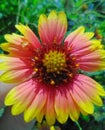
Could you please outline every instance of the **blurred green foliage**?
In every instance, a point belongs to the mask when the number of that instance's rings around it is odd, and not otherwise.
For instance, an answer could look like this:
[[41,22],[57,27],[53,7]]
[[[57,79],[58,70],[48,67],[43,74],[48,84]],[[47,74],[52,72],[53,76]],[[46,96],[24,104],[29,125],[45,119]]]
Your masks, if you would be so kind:
[[[8,0],[10,1],[5,0],[1,0],[0,3],[0,43],[5,42],[3,35],[9,33],[16,32],[16,30],[14,27],[14,25],[19,23],[28,24],[34,32],[38,35],[37,27],[38,23],[38,19],[40,15],[40,14],[44,13],[47,14],[52,10],[63,11],[66,13],[68,21],[68,29],[67,34],[69,33],[78,27],[82,25],[84,25],[85,26],[87,31],[93,31],[95,34],[95,38],[100,39],[102,42],[104,46],[105,44],[105,0]],[[81,117],[79,121],[80,124],[83,129],[90,130],[96,129],[97,130],[104,130],[105,128],[105,105],[103,105],[103,107],[99,108],[95,107],[95,113],[91,116],[86,117],[82,116]],[[101,72],[88,73],[84,72],[85,74],[90,76],[96,80],[100,83],[105,87],[105,71],[101,71]],[[79,129],[75,123],[73,123],[70,119],[66,124],[62,125],[58,123],[56,124],[60,126],[62,130],[77,130]],[[3,110],[0,110],[0,116],[3,112]],[[104,103],[105,104],[105,99],[103,99]],[[3,53],[1,49],[0,53]]]

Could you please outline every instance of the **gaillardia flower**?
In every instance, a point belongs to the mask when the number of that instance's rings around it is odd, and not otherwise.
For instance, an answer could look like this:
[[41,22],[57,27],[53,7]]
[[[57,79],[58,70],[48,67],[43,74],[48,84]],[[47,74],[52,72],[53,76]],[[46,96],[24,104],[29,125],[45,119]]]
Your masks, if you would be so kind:
[[84,27],[80,27],[76,30],[68,35],[64,40],[64,38],[67,28],[67,20],[64,12],[55,13],[57,12],[52,10],[48,17],[42,14],[39,19],[38,30],[41,42],[29,27],[22,24],[16,25],[16,28],[24,35],[12,34],[5,34],[6,43],[1,44],[1,48],[9,54],[0,54],[0,69],[3,71],[0,77],[0,81],[7,83],[18,83],[7,95],[5,99],[5,105],[9,106],[12,105],[12,114],[17,115],[24,112],[24,121],[28,122],[35,119],[39,122],[46,118],[47,123],[50,125],[54,124],[57,119],[61,123],[65,123],[69,117],[74,121],[78,120],[80,113],[87,115],[88,114],[92,114],[94,111],[94,104],[99,106],[103,105],[100,96],[105,96],[105,92],[101,85],[89,77],[85,75],[80,73],[80,70],[92,72],[105,69],[105,52],[99,40],[91,39],[94,34],[91,32],[84,32]]

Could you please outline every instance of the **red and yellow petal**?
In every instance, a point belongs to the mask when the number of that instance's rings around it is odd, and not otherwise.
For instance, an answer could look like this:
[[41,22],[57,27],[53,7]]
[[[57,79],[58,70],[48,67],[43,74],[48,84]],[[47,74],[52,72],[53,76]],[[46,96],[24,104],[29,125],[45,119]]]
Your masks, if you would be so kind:
[[80,111],[77,105],[72,96],[70,92],[71,85],[67,87],[69,88],[66,89],[66,94],[69,106],[69,113],[70,117],[73,121],[77,121],[79,117],[80,113]]
[[54,124],[56,120],[56,115],[54,106],[55,100],[55,89],[53,88],[47,88],[47,92],[46,95],[47,93],[47,98],[46,103],[44,107],[45,107],[45,117],[47,122],[50,126]]
[[91,114],[94,112],[94,108],[92,103],[88,96],[82,91],[79,89],[78,85],[74,83],[73,86],[72,90],[70,91],[73,98],[77,104],[80,108],[81,109],[83,109],[86,113]]
[[42,14],[39,19],[38,28],[39,34],[41,39],[44,44],[51,44],[55,43],[57,44],[61,43],[61,42],[63,39],[66,32],[67,26],[67,20],[66,16],[64,12],[61,12],[57,14],[56,11],[51,11],[47,19],[46,15],[44,15]]
[[78,35],[79,34],[83,34],[85,30],[86,29],[82,26],[80,27],[68,35],[65,40],[65,44],[66,44],[71,47],[72,45],[72,43]]
[[23,60],[19,58],[6,56],[4,55],[0,55],[0,60],[1,58],[0,65],[0,70],[2,70],[2,74],[0,76],[0,81],[7,83],[17,83],[22,81],[25,80],[32,75],[33,70],[31,65],[31,61],[30,61],[27,59],[23,59]]
[[22,24],[17,25],[15,26],[24,36],[26,40],[30,43],[31,43],[31,45],[35,48],[40,48],[41,46],[41,45],[37,37],[34,33],[29,27]]
[[80,27],[70,34],[68,35],[64,42],[65,42],[66,45],[67,43],[68,48],[72,49],[71,50],[71,54],[72,52],[73,54],[77,52],[78,51],[83,50],[81,49],[86,49],[91,46],[91,42],[88,41],[94,36],[94,33],[92,32],[84,32],[85,30],[85,28],[81,26],[82,27]]
[[10,91],[7,95],[5,99],[5,103],[7,106],[12,105],[13,105],[12,108],[12,113],[13,115],[17,115],[23,112],[28,106],[32,101],[34,97],[34,91],[33,91],[35,88],[33,84],[32,85],[32,80],[30,80],[28,81],[23,83],[15,87],[11,90]]
[[4,73],[0,76],[0,81],[6,83],[17,83],[21,82],[25,80],[29,77],[30,77],[31,74],[32,76],[32,71],[31,71],[28,69],[22,69],[18,70],[10,70]]
[[[9,55],[14,56],[32,56],[33,55],[33,51],[34,49],[31,45],[24,37],[25,36],[22,36],[14,33],[12,34],[6,34],[5,37],[6,41],[7,39],[7,43],[4,43],[0,44],[0,46],[4,51],[9,52]],[[32,48],[31,50],[30,52],[30,48]]]
[[[26,89],[28,89],[26,92],[26,90],[22,92],[18,95],[17,95],[19,102],[18,100],[12,107],[12,113],[13,115],[17,115],[23,112],[29,105],[33,100],[34,98],[34,94],[33,89],[34,91],[34,86],[31,87]],[[19,100],[19,96],[18,98],[19,95],[21,99]],[[14,96],[14,98],[15,98],[15,97]]]
[[[90,91],[97,95],[98,94],[100,96],[105,96],[105,92],[102,86],[97,82],[89,77],[85,75],[79,74],[78,79],[79,80],[85,84],[86,84],[86,86],[90,87],[91,90]],[[93,88],[93,92],[92,90]]]
[[17,44],[18,45],[23,42],[23,39],[24,37],[20,35],[14,33],[12,34],[7,34],[4,36],[6,40],[10,43]]
[[79,27],[79,28],[67,36],[66,40],[65,38],[65,43],[68,47],[72,56],[74,56],[76,60],[75,60],[77,64],[78,64],[80,69],[87,71],[96,71],[105,69],[105,51],[102,46],[101,42],[98,40],[89,40],[93,37],[94,33],[90,32],[86,32],[85,34],[84,29],[86,28],[82,27]]
[[[40,86],[37,86],[37,83],[33,80],[32,79],[30,80],[25,82],[13,88],[7,95],[5,99],[5,105],[10,106],[8,105],[13,105],[12,108],[12,113],[13,115],[17,115],[23,112],[24,110],[24,118],[26,122],[28,122],[34,119],[37,115],[40,116],[41,110],[42,110],[44,105],[46,101],[46,97],[47,97],[46,93],[44,93],[44,89],[42,88],[41,90]],[[43,117],[45,115],[42,115],[42,119]]]
[[56,88],[55,101],[55,109],[57,117],[56,117],[59,122],[61,123],[65,123],[67,121],[69,114],[69,106],[66,95],[66,91],[65,93],[61,88],[61,87],[57,89]]
[[79,68],[86,71],[91,71],[89,72],[93,71],[104,70],[105,68],[105,50],[102,50],[101,49],[91,52],[88,54],[86,55],[85,53],[83,56],[79,56],[78,54],[78,58],[77,61],[79,65]]
[[[37,88],[36,92],[34,89],[34,93],[35,95],[33,101],[31,103],[25,111],[24,116],[25,121],[28,122],[34,119],[38,116],[40,116],[41,111],[42,111],[46,102],[46,100],[47,96],[45,91],[44,90],[41,86],[36,86]],[[41,116],[43,118],[44,115]]]
[[5,51],[9,53],[8,55],[10,56],[21,57],[29,57],[34,55],[34,52],[33,47],[30,52],[30,45],[25,45],[27,44],[25,40],[23,43],[24,44],[20,44],[16,45],[18,44],[8,43],[4,43],[0,44],[0,47]]
[[79,74],[74,81],[72,86],[70,90],[70,92],[74,100],[80,109],[81,112],[81,109],[83,113],[83,111],[88,114],[92,114],[94,111],[93,104],[95,104],[99,106],[103,105],[102,104],[102,101],[100,97],[98,96],[105,96],[105,92],[99,84],[87,76],[80,74]]
[[24,59],[16,57],[12,57],[3,55],[0,55],[0,70],[5,71],[14,70],[25,69],[29,68],[32,69],[31,62],[32,64],[31,60],[27,59],[29,58],[25,59],[27,58]]

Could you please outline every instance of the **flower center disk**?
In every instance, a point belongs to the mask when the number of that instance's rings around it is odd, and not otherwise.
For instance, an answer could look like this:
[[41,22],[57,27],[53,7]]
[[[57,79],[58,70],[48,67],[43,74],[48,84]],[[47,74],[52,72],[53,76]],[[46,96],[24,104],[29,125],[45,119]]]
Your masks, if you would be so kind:
[[34,72],[33,74],[33,78],[34,78],[39,82],[45,83],[47,86],[47,84],[50,85],[56,85],[54,86],[61,84],[69,83],[75,76],[78,72],[77,73],[78,68],[77,70],[77,65],[75,61],[75,58],[71,56],[70,55],[70,50],[67,50],[69,49],[65,47],[67,46],[61,45],[55,45],[51,46],[46,46],[42,47],[42,49],[35,53],[35,58],[33,58],[33,66],[35,74]]
[[43,64],[46,68],[47,72],[57,72],[58,73],[66,67],[66,57],[64,53],[56,51],[51,51],[53,50],[50,51],[46,54],[45,55],[43,60]]

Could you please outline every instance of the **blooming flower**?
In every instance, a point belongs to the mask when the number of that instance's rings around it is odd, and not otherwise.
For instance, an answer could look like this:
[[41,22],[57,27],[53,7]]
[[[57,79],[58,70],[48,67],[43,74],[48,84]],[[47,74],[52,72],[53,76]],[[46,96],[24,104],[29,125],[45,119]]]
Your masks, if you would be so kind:
[[99,40],[91,39],[94,34],[91,32],[84,32],[85,28],[81,26],[76,30],[68,35],[64,40],[64,38],[67,28],[67,21],[65,13],[61,12],[51,11],[47,18],[43,13],[39,18],[38,29],[39,34],[41,42],[29,27],[22,24],[16,25],[16,28],[24,35],[10,34],[5,34],[6,43],[1,44],[1,48],[8,53],[7,55],[3,54],[0,55],[0,70],[3,71],[0,77],[0,81],[7,83],[18,83],[7,95],[5,99],[5,105],[9,106],[12,105],[12,114],[17,115],[24,112],[24,121],[28,122],[34,119],[41,123],[44,117],[49,125],[55,124],[56,119],[61,123],[65,123],[69,117],[74,121],[78,120],[80,113],[85,114],[93,114],[94,110],[93,104],[100,106],[102,105],[102,101],[100,96],[105,96],[105,92],[101,85],[89,77],[85,75],[80,73],[80,69],[81,70],[92,72],[105,69],[105,53]]

